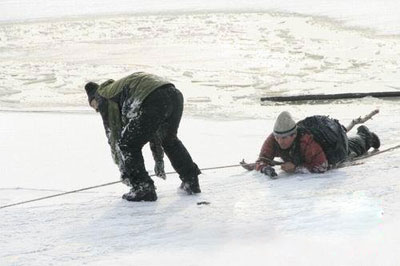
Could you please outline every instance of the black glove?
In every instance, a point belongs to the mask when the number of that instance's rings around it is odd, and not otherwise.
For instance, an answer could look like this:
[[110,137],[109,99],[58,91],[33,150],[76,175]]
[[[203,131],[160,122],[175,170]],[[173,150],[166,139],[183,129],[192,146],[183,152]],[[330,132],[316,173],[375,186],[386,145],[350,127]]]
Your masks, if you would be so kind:
[[166,179],[166,175],[164,169],[164,163],[161,159],[161,161],[156,161],[155,164],[154,169],[156,177],[157,176],[163,179]]
[[276,173],[274,168],[273,167],[268,165],[269,166],[265,166],[259,171],[262,173],[272,178],[276,177],[277,175],[277,173]]

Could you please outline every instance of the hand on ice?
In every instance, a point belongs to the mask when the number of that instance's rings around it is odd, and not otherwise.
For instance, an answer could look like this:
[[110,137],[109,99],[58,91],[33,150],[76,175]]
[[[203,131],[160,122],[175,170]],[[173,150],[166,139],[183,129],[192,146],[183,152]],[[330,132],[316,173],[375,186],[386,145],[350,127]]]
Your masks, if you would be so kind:
[[262,173],[272,178],[274,178],[278,175],[277,174],[274,168],[273,167],[268,165],[269,166],[265,166],[259,171]]

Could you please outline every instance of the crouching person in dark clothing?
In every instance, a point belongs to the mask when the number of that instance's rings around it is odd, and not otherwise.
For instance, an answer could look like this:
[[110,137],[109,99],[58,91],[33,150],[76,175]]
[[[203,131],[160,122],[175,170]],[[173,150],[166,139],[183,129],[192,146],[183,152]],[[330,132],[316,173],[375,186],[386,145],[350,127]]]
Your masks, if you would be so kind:
[[289,173],[298,172],[303,172],[322,173],[335,166],[352,157],[356,157],[365,154],[372,147],[376,149],[380,148],[380,141],[377,135],[369,131],[367,127],[363,125],[358,127],[356,136],[352,137],[347,136],[346,128],[340,124],[338,120],[333,119],[326,116],[312,116],[296,123],[293,119],[289,112],[284,111],[279,115],[274,125],[274,131],[266,139],[261,149],[256,165],[257,170],[273,178],[277,176],[273,166],[273,160],[276,156],[282,158],[283,162],[281,169]]
[[156,163],[155,170],[157,176],[165,177],[163,159],[163,152],[165,152],[182,181],[181,188],[189,194],[201,192],[198,179],[200,171],[183,144],[177,137],[177,133],[183,110],[183,97],[180,91],[171,83],[158,76],[141,72],[137,72],[116,81],[109,80],[99,85],[93,82],[89,82],[85,86],[90,106],[101,114],[105,130],[115,163],[119,166],[123,183],[132,187],[129,193],[124,194],[123,198],[129,201],[157,201],[156,187],[145,168],[142,152],[142,147],[149,142]]

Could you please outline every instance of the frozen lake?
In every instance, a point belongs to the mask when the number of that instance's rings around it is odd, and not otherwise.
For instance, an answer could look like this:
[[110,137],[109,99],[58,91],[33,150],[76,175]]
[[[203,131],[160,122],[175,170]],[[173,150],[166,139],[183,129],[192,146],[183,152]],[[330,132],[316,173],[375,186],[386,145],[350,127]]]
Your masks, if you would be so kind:
[[[366,124],[382,138],[382,149],[400,144],[400,106],[397,99],[378,99],[374,98],[289,104],[261,103],[259,98],[267,96],[325,93],[391,91],[400,89],[400,43],[399,30],[399,1],[249,1],[111,1],[42,1],[0,1],[0,174],[0,205],[8,204],[119,180],[119,173],[111,159],[100,117],[88,108],[83,86],[88,80],[100,82],[110,78],[116,79],[136,71],[146,71],[169,78],[185,95],[185,107],[180,136],[201,168],[236,164],[243,158],[250,162],[256,159],[262,143],[271,130],[276,116],[283,110],[289,110],[296,120],[315,114],[330,115],[345,124],[378,108],[381,112]],[[397,265],[400,258],[399,246],[400,189],[399,174],[400,154],[395,150],[364,161],[360,165],[334,170],[322,175],[288,175],[278,171],[280,178],[272,181],[258,173],[244,171],[240,168],[206,171],[200,176],[203,194],[191,197],[177,193],[178,177],[171,173],[166,181],[156,180],[159,199],[156,203],[128,203],[120,198],[128,189],[121,184],[23,205],[1,209],[0,234],[0,265],[111,265],[115,264],[160,265],[266,265]],[[146,167],[151,171],[153,166],[150,153],[145,146]],[[210,205],[196,205],[207,200]]]
[[[202,193],[197,196],[187,196],[178,192],[179,180],[175,174],[170,174],[166,181],[155,179],[159,201],[152,203],[133,203],[122,200],[121,195],[129,189],[121,184],[114,185],[27,204],[1,209],[0,233],[2,237],[0,245],[0,259],[3,265],[113,265],[117,264],[176,265],[219,265],[226,263],[233,265],[246,265],[250,263],[258,265],[299,265],[396,265],[399,259],[399,241],[398,220],[400,212],[399,170],[400,158],[398,151],[393,151],[363,161],[363,164],[335,170],[322,174],[287,175],[278,170],[279,179],[271,180],[259,173],[249,172],[239,167],[226,169],[204,171],[200,178]],[[0,183],[0,205],[51,195],[80,188],[116,181],[119,177],[117,167],[113,165],[99,116],[90,114],[2,113],[0,117],[2,176]],[[200,119],[183,118],[180,136],[201,168],[237,164],[243,157],[250,161],[256,158],[260,145],[271,128],[272,120],[213,121]],[[386,148],[399,139],[398,134],[389,130],[391,122],[378,116],[367,124],[383,137]],[[144,148],[147,167],[151,172],[153,163],[147,147]],[[210,205],[196,205],[205,200]],[[167,171],[172,169],[167,162]]]

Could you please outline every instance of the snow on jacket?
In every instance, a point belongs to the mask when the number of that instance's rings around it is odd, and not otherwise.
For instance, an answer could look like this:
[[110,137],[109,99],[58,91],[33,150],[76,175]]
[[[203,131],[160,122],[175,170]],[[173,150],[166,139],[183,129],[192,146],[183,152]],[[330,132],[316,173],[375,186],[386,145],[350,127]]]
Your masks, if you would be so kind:
[[121,136],[121,133],[124,127],[128,124],[129,120],[134,118],[140,115],[140,107],[142,102],[155,90],[164,86],[173,84],[161,77],[143,72],[136,72],[128,76],[115,81],[111,79],[101,84],[95,95],[96,98],[99,104],[99,110],[102,117],[105,130],[115,163],[119,165],[120,161],[117,144]]
[[291,147],[285,150],[281,149],[273,134],[270,134],[264,142],[260,152],[258,160],[256,162],[256,170],[260,171],[262,167],[269,164],[268,159],[272,160],[276,157],[280,157],[285,162],[292,162],[296,166],[296,170],[299,170],[304,167],[309,171],[315,173],[322,173],[328,170],[328,161],[324,152],[320,145],[314,140],[312,134],[299,129],[297,135]]

